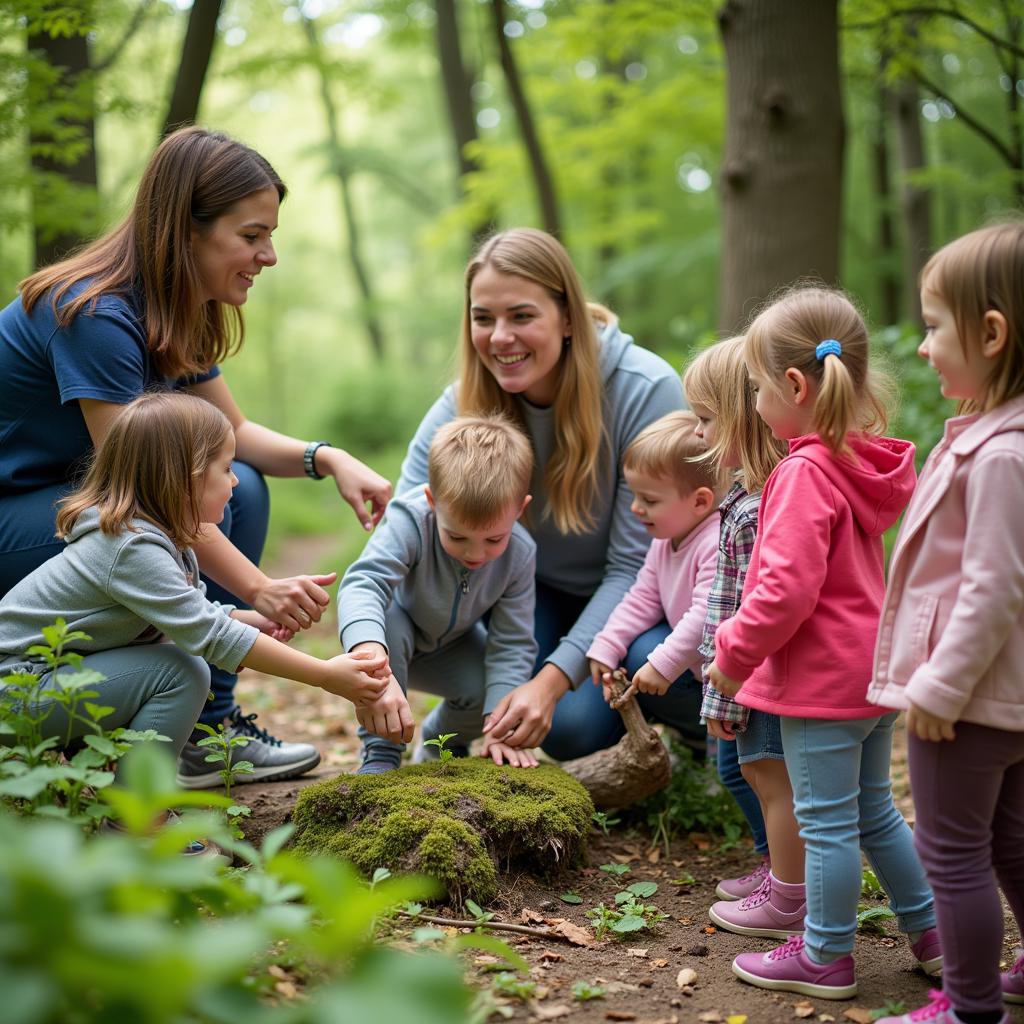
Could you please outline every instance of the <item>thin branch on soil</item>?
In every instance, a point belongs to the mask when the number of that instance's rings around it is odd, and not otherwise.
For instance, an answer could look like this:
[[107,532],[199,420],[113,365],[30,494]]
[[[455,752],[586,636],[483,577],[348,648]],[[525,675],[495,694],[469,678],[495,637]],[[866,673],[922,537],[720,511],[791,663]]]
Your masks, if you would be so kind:
[[420,913],[415,915],[407,914],[412,919],[429,923],[459,928],[482,928],[510,932],[563,942],[572,942],[567,937],[553,930],[509,923],[494,921],[461,920],[429,915]]

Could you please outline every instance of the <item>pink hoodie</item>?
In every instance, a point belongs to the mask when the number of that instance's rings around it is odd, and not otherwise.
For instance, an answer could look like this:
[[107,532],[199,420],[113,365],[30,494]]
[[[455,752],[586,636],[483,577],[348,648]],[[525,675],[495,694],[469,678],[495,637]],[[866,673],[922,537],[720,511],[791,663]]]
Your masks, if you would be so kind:
[[866,700],[884,591],[883,532],[893,524],[911,497],[915,481],[913,444],[902,440],[871,436],[849,437],[854,459],[837,458],[816,435],[791,439],[789,454],[774,470],[763,490],[759,529],[738,613],[720,625],[716,634],[716,664],[728,677],[745,682],[736,699],[742,705],[779,715],[837,720],[876,717],[883,711]]

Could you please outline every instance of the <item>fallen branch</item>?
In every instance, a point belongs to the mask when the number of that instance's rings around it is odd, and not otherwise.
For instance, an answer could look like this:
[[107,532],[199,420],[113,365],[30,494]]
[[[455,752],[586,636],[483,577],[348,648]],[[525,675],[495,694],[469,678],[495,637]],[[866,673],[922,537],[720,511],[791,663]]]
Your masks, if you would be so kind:
[[498,931],[503,931],[535,937],[572,943],[566,936],[553,930],[490,920],[485,921],[449,919],[444,917],[427,915],[422,913],[413,915],[403,911],[405,915],[415,920],[457,928],[485,928]]

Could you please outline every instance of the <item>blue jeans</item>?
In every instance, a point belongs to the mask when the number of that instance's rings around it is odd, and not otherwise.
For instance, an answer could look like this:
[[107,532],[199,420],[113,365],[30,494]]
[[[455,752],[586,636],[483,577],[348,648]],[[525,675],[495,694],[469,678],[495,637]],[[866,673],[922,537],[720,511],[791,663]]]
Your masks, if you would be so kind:
[[[66,545],[54,535],[57,501],[73,488],[64,483],[25,493],[0,497],[0,597],[45,561],[61,552]],[[220,529],[245,556],[257,564],[261,558],[269,521],[269,492],[260,473],[247,464],[235,461],[232,467],[239,481],[228,504]],[[233,690],[238,676],[211,666],[210,676],[213,700],[205,705],[200,720],[212,725],[224,718],[234,706]],[[207,597],[242,607],[249,607],[204,576],[207,587]],[[53,608],[53,618],[67,611]]]
[[914,849],[911,831],[892,801],[890,774],[892,735],[896,712],[876,718],[837,721],[783,717],[781,721],[786,764],[794,795],[794,809],[804,843],[807,907],[804,939],[812,958],[822,962],[851,952],[854,946],[858,901],[861,889],[861,846],[888,896],[902,932],[922,931],[935,925],[932,893]]
[[[625,728],[620,714],[605,702],[601,687],[593,685],[588,678],[575,690],[565,694],[557,703],[551,730],[542,744],[544,752],[558,760],[570,760],[612,746],[623,737]],[[638,703],[648,718],[670,725],[680,731],[685,742],[703,751],[706,733],[699,722],[702,693],[699,681],[689,671],[675,681],[665,696],[637,694]],[[535,620],[535,635],[540,649],[534,672],[538,672],[563,635],[569,631],[589,599],[567,594],[538,581]],[[651,651],[669,635],[669,626],[663,622],[638,636],[628,650],[624,664],[628,674],[632,675],[645,663]]]
[[737,745],[735,741],[717,740],[717,771],[722,784],[733,797],[743,813],[752,834],[755,850],[762,855],[768,855],[768,844],[764,820],[759,800],[747,781],[742,775],[738,759]]

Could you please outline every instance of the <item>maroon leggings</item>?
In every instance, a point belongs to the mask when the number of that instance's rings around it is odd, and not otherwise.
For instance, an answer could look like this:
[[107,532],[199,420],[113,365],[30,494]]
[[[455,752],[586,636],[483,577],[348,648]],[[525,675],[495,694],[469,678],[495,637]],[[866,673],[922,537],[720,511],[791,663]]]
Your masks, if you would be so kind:
[[1011,732],[959,721],[952,741],[928,742],[909,736],[909,763],[916,814],[915,845],[932,887],[943,956],[943,990],[955,1009],[967,1012],[1003,1011],[998,967],[1004,930],[997,884],[1001,886],[1022,933],[1024,929],[1024,732]]

